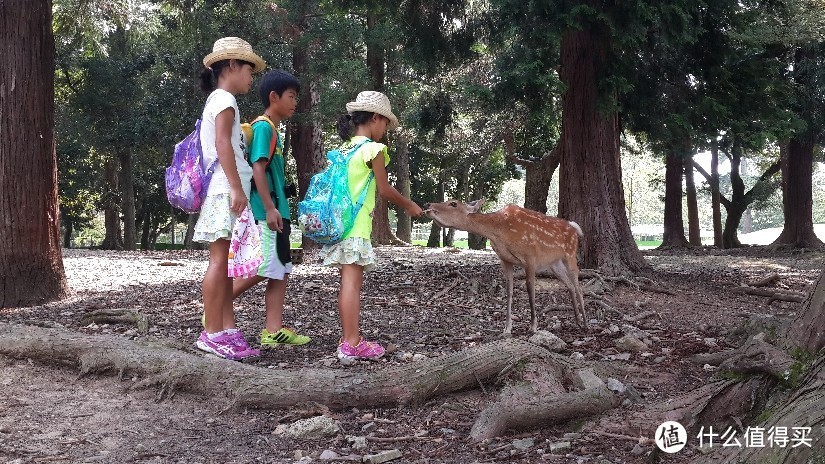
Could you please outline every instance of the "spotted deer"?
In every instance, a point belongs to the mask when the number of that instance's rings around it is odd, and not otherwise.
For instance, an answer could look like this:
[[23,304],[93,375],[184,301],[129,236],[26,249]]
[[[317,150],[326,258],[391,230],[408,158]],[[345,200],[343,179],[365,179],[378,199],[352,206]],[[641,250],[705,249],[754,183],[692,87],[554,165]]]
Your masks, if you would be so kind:
[[465,204],[456,200],[425,205],[425,214],[443,227],[460,229],[487,237],[491,242],[493,249],[500,259],[504,276],[507,282],[507,320],[504,334],[511,334],[512,327],[513,267],[519,266],[525,269],[527,289],[531,311],[531,332],[537,331],[537,320],[534,295],[536,273],[540,271],[551,271],[570,291],[576,322],[583,327],[586,323],[583,295],[578,279],[579,273],[576,257],[579,237],[584,237],[581,228],[574,222],[549,216],[511,204],[493,213],[479,213],[485,199],[481,199]]

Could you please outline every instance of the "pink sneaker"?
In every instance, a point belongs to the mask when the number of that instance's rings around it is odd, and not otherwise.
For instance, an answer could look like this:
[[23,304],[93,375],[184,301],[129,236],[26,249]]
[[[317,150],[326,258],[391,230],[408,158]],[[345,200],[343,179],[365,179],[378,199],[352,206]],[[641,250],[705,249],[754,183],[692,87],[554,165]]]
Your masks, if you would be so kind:
[[242,351],[242,358],[253,357],[258,357],[261,353],[259,349],[255,349],[249,346],[245,338],[240,330],[232,334],[227,335],[227,339],[236,346]]
[[382,357],[386,350],[379,344],[375,342],[371,342],[367,341],[362,338],[358,344],[354,347],[345,341],[340,341],[337,351],[337,356],[340,362],[345,365],[351,364],[360,359],[369,360],[376,360]]
[[231,360],[239,360],[248,356],[240,347],[233,343],[229,335],[222,334],[212,339],[209,338],[206,331],[202,331],[196,343],[197,348],[209,353],[211,353],[223,358]]

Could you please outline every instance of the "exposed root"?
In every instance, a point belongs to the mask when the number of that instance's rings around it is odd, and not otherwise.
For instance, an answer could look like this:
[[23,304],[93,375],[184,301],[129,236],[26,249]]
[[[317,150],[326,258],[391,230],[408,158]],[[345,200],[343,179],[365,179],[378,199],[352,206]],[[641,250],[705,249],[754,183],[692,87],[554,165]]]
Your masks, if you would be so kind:
[[101,309],[85,314],[80,322],[85,325],[92,323],[100,323],[113,324],[128,323],[135,324],[139,333],[144,334],[148,333],[150,321],[148,316],[136,310],[124,309]]
[[807,296],[805,293],[788,290],[777,290],[751,287],[747,286],[733,288],[733,291],[739,292],[747,294],[768,297],[770,298],[768,303],[769,305],[774,301],[803,302]]
[[556,393],[541,391],[540,381],[533,381],[529,387],[516,387],[506,388],[495,402],[481,412],[470,433],[470,439],[478,441],[499,436],[509,429],[527,430],[573,419],[596,415],[615,407],[615,398],[602,381],[593,372],[591,368],[572,371],[573,390]]

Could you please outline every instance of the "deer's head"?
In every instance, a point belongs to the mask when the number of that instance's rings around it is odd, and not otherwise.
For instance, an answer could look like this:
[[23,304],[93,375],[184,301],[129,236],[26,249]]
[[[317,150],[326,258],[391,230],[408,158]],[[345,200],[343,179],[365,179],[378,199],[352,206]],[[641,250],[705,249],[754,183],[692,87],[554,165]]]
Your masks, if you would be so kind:
[[484,199],[479,199],[465,204],[457,200],[451,200],[441,203],[430,203],[425,205],[425,214],[443,227],[463,229],[469,214],[475,213],[479,212],[485,201]]

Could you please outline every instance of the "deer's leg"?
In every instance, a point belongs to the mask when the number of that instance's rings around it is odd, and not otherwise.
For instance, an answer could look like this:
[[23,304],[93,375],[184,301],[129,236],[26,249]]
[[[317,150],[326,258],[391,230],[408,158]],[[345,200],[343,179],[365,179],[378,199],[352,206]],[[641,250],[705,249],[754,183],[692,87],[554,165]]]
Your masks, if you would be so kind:
[[526,266],[525,270],[527,291],[531,313],[531,333],[535,333],[537,330],[537,317],[535,305],[535,289],[536,271],[534,266]]
[[510,335],[512,331],[512,312],[513,290],[513,265],[502,260],[502,269],[507,285],[507,308],[506,325],[503,333],[506,335]]
[[574,313],[574,317],[576,324],[581,325],[580,316],[578,295],[569,274],[565,263],[561,259],[551,265],[551,269],[556,277],[567,287],[570,293]]

